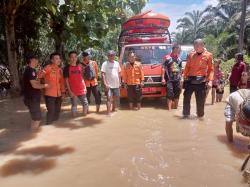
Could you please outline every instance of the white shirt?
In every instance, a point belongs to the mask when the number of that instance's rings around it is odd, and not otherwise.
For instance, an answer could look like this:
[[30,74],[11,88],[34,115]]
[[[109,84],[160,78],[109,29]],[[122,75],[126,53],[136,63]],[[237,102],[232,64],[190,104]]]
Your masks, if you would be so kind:
[[120,86],[120,80],[119,75],[121,71],[120,65],[117,61],[111,62],[106,61],[106,62],[103,63],[101,68],[101,72],[105,73],[105,75],[107,86],[109,86],[111,88],[119,88]]
[[235,117],[238,112],[239,112],[239,107],[240,105],[244,100],[243,96],[244,98],[249,97],[250,93],[250,90],[248,89],[242,89],[237,91],[236,91],[230,94],[228,98],[226,100],[227,104],[224,111],[224,114],[227,122],[231,122],[235,120]]

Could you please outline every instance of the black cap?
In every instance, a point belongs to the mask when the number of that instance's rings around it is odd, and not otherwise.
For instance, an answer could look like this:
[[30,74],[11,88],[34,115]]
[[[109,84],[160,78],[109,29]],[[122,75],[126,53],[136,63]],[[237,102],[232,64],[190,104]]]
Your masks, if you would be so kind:
[[83,51],[82,54],[83,58],[84,57],[90,56],[90,53],[87,51]]
[[243,61],[244,57],[243,53],[237,53],[235,56],[236,60],[240,60]]

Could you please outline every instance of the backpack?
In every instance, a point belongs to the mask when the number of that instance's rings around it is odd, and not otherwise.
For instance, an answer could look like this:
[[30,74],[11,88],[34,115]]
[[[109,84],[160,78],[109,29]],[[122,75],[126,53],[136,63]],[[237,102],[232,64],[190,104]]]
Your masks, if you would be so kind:
[[91,62],[88,64],[84,64],[84,63],[82,64],[84,69],[84,78],[87,80],[94,80],[96,77],[96,73],[94,67],[93,68],[93,63]]

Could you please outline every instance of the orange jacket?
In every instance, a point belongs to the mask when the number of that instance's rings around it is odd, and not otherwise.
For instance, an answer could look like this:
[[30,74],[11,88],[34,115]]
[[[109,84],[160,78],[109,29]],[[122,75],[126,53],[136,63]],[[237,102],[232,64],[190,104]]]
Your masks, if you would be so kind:
[[184,71],[184,79],[188,78],[190,76],[205,76],[207,81],[212,81],[214,76],[213,56],[213,55],[207,51],[205,51],[201,54],[199,55],[194,51],[192,51],[188,56],[187,62]]
[[[89,87],[98,85],[98,79],[97,81],[98,75],[98,66],[96,62],[95,61],[91,61],[91,59],[89,63],[92,63],[93,67],[95,70],[96,78],[92,80],[87,80],[84,78],[85,83],[86,87]],[[84,64],[89,64],[87,62],[83,61]],[[83,72],[84,70],[84,65],[83,67]]]
[[48,64],[39,74],[39,78],[44,78],[45,82],[45,83],[49,84],[49,87],[47,88],[45,88],[45,92],[44,95],[49,96],[56,97],[60,97],[65,91],[65,83],[64,81],[62,69],[56,65],[52,64]]
[[144,77],[143,68],[140,62],[135,62],[134,65],[132,65],[128,62],[125,64],[124,64],[122,72],[122,76],[124,83],[128,84],[129,85],[134,85],[141,84],[142,81],[144,81]]

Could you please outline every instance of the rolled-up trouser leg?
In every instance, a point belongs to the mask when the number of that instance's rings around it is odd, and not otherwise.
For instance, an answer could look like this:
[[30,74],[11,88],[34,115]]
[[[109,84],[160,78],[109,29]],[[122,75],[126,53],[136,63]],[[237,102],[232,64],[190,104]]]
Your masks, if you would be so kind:
[[76,113],[77,111],[77,97],[71,97],[71,111],[72,113]]

